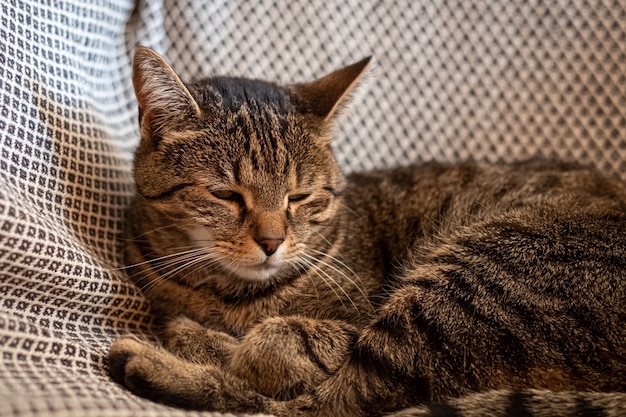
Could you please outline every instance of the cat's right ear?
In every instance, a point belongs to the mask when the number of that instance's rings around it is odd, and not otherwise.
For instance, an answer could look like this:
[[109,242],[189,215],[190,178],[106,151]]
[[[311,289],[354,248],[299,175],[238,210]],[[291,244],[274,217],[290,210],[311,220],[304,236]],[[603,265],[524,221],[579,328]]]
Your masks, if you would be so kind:
[[155,146],[165,133],[182,126],[193,118],[200,117],[201,111],[198,105],[187,88],[167,62],[156,52],[149,48],[139,46],[134,53],[132,81],[139,107],[139,121],[142,140],[152,141]]
[[366,77],[372,58],[368,57],[358,62],[335,71],[321,78],[309,83],[297,84],[293,86],[302,108],[305,112],[314,114],[326,121],[332,120],[338,115],[342,113],[342,110],[348,106],[352,99],[353,94]]

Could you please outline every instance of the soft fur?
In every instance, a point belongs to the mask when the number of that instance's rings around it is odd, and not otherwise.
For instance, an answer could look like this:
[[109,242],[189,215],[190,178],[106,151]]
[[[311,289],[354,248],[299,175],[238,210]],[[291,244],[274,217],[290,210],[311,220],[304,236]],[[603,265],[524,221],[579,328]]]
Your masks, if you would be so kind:
[[622,392],[626,386],[625,274],[626,268],[626,185],[589,169],[554,163],[530,162],[509,166],[431,164],[343,176],[330,148],[337,121],[366,72],[369,58],[312,82],[284,86],[257,80],[216,77],[185,85],[161,57],[147,48],[137,49],[133,79],[140,108],[141,143],[134,158],[137,195],[129,216],[126,253],[132,279],[143,289],[164,322],[163,348],[131,337],[115,342],[110,351],[111,376],[139,395],[180,407],[237,412],[262,412],[285,416],[374,416],[421,405],[401,412],[398,416],[487,414],[584,415],[597,410],[619,413],[626,405]]

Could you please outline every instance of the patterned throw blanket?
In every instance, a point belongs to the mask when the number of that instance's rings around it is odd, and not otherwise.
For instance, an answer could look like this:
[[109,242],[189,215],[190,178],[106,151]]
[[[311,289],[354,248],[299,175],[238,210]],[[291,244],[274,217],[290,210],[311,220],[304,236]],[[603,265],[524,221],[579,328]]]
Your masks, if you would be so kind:
[[152,337],[148,304],[122,268],[120,232],[133,187],[130,168],[133,150],[138,140],[136,104],[130,81],[130,56],[138,43],[163,52],[184,77],[223,73],[281,80],[310,79],[371,54],[375,56],[376,71],[354,115],[348,118],[336,147],[346,171],[435,159],[445,161],[462,160],[511,161],[539,155],[594,164],[606,172],[626,176],[626,5],[618,1],[528,2],[524,0],[497,2],[478,0],[428,1],[322,0],[275,1],[145,0],[3,0],[0,4],[0,416],[174,416],[215,415],[174,410],[136,397],[109,380],[104,357],[112,340],[127,332]]

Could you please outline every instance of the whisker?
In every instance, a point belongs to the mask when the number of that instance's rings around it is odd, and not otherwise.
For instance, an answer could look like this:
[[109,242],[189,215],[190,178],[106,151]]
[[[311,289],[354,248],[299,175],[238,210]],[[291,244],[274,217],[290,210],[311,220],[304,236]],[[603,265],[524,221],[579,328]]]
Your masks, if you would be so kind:
[[[343,293],[353,306],[358,313],[361,313],[358,307],[352,298],[348,293],[344,287],[336,281],[334,277],[316,263],[320,263],[325,266],[329,267],[334,270],[329,264],[320,259],[314,257],[305,253],[301,254],[309,261],[312,269],[318,271],[328,278],[329,281],[336,285],[339,290]],[[350,278],[346,276],[342,273],[348,280],[352,282],[355,287],[361,291],[361,290]]]
[[[312,262],[306,259],[300,259],[298,261],[302,265],[306,267],[317,275],[331,290],[335,295],[345,309],[348,310],[342,298],[336,290],[332,286],[329,282],[322,274],[323,273],[329,280],[337,285],[341,290],[341,288],[326,272],[322,270],[318,267]],[[352,301],[347,293],[343,291],[347,298]],[[358,312],[358,309],[354,303],[352,303]]]
[[333,245],[323,234],[317,231],[315,233],[330,247],[334,246]]
[[345,204],[346,203],[340,202],[339,205],[345,209],[351,214],[358,218],[359,217],[358,213]]
[[170,258],[177,257],[181,255],[190,254],[196,252],[200,252],[207,249],[207,248],[198,247],[194,247],[194,249],[184,251],[162,256],[160,257],[145,261],[127,265],[125,266],[113,268],[108,268],[108,270],[114,271],[119,270],[123,270],[143,265],[159,262],[164,259]]
[[150,234],[158,232],[167,229],[179,226],[175,224],[170,224],[168,225],[162,226],[157,228],[145,231],[142,233],[138,235],[133,236],[133,240],[147,236]]
[[[359,281],[360,285],[341,269],[322,259],[318,259],[318,262],[326,266],[334,271],[338,273],[351,283],[360,293],[367,302],[372,309],[374,309],[369,299],[369,297],[363,289],[362,286],[362,281],[358,275],[347,265],[343,262],[337,258],[333,256],[326,253],[311,249],[314,253],[328,257],[332,261],[337,262],[339,266],[345,268],[355,279]],[[312,256],[304,253],[302,255],[310,257]]]
[[173,276],[174,276],[188,268],[192,267],[192,266],[204,261],[205,257],[211,255],[204,255],[196,257],[190,259],[189,262],[186,262],[174,268],[169,270],[165,273],[160,275],[162,279],[167,280]]
[[[308,264],[300,262],[301,260],[297,257],[293,259],[290,259],[286,261],[289,265],[294,266],[297,268],[302,266],[305,270],[309,269],[309,268]],[[315,280],[311,280],[315,293],[315,298],[318,299],[320,298],[316,282]]]
[[[131,275],[131,280],[139,275],[143,275],[140,279],[136,280],[139,285],[142,281],[149,280],[146,284],[139,288],[143,291],[148,291],[151,286],[156,286],[161,281],[167,280],[176,274],[201,262],[212,261],[207,264],[207,266],[218,261],[215,257],[216,251],[212,248],[195,248],[195,249],[161,257],[154,260],[138,263],[134,265],[141,265],[149,263],[153,266],[149,271],[143,270]],[[151,276],[156,276],[151,280]]]

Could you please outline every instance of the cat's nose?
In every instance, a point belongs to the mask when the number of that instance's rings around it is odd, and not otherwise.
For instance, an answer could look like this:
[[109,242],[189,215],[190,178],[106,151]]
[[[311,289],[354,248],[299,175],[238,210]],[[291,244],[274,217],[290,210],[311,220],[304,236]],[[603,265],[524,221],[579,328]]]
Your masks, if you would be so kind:
[[283,243],[284,239],[280,238],[278,239],[261,239],[257,240],[257,242],[262,248],[263,249],[266,256],[270,256],[275,253],[279,246]]

